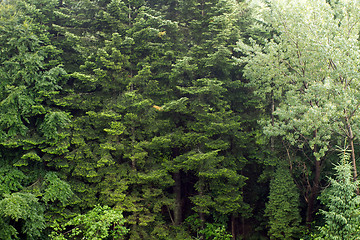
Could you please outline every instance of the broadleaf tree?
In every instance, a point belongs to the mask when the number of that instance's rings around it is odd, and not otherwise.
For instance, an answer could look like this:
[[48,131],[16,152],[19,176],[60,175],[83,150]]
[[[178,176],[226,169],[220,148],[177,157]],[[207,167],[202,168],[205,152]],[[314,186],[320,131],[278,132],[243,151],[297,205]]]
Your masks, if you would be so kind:
[[273,121],[264,122],[264,133],[269,136],[278,137],[294,147],[295,151],[300,152],[306,168],[310,170],[311,174],[305,173],[309,170],[303,171],[302,177],[306,186],[302,191],[307,204],[306,221],[310,224],[313,220],[316,199],[322,177],[321,171],[335,144],[346,136],[352,152],[353,176],[357,177],[354,141],[359,128],[356,120],[359,116],[359,94],[358,87],[360,78],[358,69],[360,53],[358,44],[359,28],[358,16],[359,12],[358,5],[352,1],[343,1],[329,2],[324,0],[312,1],[280,1],[274,0],[265,5],[262,14],[258,16],[260,21],[264,22],[267,29],[274,33],[271,40],[259,43],[255,40],[250,39],[248,43],[242,41],[238,42],[239,51],[247,56],[239,59],[239,64],[246,64],[244,73],[250,80],[250,85],[257,95],[265,99],[266,96],[273,98],[276,105],[273,114]]

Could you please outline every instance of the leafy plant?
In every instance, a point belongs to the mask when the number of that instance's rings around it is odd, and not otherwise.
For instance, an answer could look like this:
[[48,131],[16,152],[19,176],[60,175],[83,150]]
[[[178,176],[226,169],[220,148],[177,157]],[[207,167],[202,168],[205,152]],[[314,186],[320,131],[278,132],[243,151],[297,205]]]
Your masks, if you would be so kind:
[[1,235],[5,239],[10,239],[12,236],[16,238],[19,233],[15,227],[10,224],[10,220],[17,222],[23,222],[21,230],[21,233],[25,234],[29,239],[32,239],[41,236],[41,232],[45,229],[45,220],[43,215],[44,207],[40,203],[36,197],[36,196],[30,193],[14,193],[10,194],[4,194],[4,198],[0,202],[0,216],[2,220],[0,222],[0,226],[3,226],[4,232],[1,231],[0,237]]
[[56,224],[53,226],[54,230],[51,234],[50,237],[57,240],[68,239],[80,238],[85,239],[91,239],[96,240],[105,239],[110,236],[114,239],[123,239],[128,230],[125,226],[124,228],[125,220],[121,211],[111,209],[110,207],[97,205],[91,210],[85,214],[81,214],[76,216],[72,219],[63,225]]
[[185,221],[185,225],[187,225],[191,230],[191,231],[195,232],[197,236],[202,236],[195,239],[217,240],[230,240],[232,237],[232,235],[228,233],[224,225],[219,223],[202,223],[198,215],[196,214],[189,216]]
[[232,239],[232,235],[227,232],[225,227],[224,225],[218,224],[212,223],[214,224],[209,223],[205,223],[205,228],[201,230],[199,230],[199,234],[200,234],[204,235],[205,239],[208,240],[228,240]]

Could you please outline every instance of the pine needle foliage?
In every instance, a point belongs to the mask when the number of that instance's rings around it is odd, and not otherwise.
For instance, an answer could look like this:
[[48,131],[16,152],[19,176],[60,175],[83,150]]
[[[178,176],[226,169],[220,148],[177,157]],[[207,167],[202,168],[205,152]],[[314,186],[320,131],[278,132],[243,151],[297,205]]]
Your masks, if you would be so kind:
[[274,177],[271,181],[270,186],[270,191],[269,200],[266,205],[265,214],[269,219],[268,225],[269,229],[268,235],[270,236],[270,239],[297,239],[300,233],[300,224],[301,220],[299,210],[299,194],[297,188],[291,175],[289,171],[286,167],[280,166],[276,169]]
[[359,185],[359,181],[354,181],[352,175],[352,166],[348,161],[349,157],[349,153],[344,149],[340,155],[341,161],[334,167],[335,173],[335,178],[329,178],[330,186],[323,191],[319,198],[322,203],[326,206],[326,210],[321,209],[320,212],[323,215],[325,222],[324,226],[319,227],[319,233],[315,239],[318,240],[322,239],[333,240],[343,240],[341,239],[353,240],[358,239],[360,232],[360,197],[356,192]]

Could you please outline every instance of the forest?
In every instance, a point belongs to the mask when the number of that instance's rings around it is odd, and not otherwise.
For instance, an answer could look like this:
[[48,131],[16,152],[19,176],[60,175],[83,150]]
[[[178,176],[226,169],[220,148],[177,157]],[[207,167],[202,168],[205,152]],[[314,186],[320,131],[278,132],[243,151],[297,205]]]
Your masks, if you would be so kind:
[[357,176],[359,154],[360,116],[360,3],[354,0],[22,0],[1,0],[0,8],[0,240],[68,240],[72,239],[111,240],[275,240],[279,239],[328,240],[354,240],[360,237],[360,194]]

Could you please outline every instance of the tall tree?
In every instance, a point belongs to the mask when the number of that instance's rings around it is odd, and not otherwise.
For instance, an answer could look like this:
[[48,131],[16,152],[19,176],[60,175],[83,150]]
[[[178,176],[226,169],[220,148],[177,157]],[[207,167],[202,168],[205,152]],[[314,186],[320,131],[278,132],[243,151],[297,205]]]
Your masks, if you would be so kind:
[[[60,73],[54,81],[54,86],[42,89],[44,110],[29,120],[42,135],[41,144],[31,139],[37,151],[24,154],[20,145],[13,154],[25,157],[17,164],[26,164],[39,158],[46,160],[45,168],[55,169],[66,177],[80,200],[72,210],[80,213],[90,210],[97,204],[107,205],[123,211],[130,229],[129,239],[184,239],[184,235],[171,230],[172,225],[180,225],[187,216],[198,213],[203,227],[206,221],[222,225],[221,232],[230,221],[234,239],[238,233],[237,222],[240,216],[247,216],[251,210],[242,198],[246,177],[241,173],[247,161],[246,146],[252,139],[248,131],[243,131],[244,127],[252,128],[248,117],[239,118],[248,99],[237,92],[245,92],[239,70],[233,63],[232,55],[236,40],[243,36],[247,23],[248,12],[246,4],[233,0],[169,1],[111,0],[96,1],[92,0],[69,1],[39,0],[18,1],[18,7],[47,33],[45,39],[50,53],[44,59],[48,68],[40,68],[39,75],[56,66]],[[58,63],[62,63],[68,74],[64,78],[62,70]],[[24,112],[20,119],[25,119],[28,113]],[[32,90],[30,83],[24,91]],[[168,8],[171,14],[162,10]]]
[[0,237],[5,239],[16,238],[37,238],[43,236],[43,231],[47,226],[49,219],[59,217],[56,212],[62,210],[72,196],[70,186],[53,173],[53,166],[58,164],[64,153],[68,151],[69,141],[68,127],[70,122],[70,115],[54,105],[54,98],[61,90],[61,85],[65,80],[65,72],[57,60],[58,52],[54,46],[50,44],[49,36],[44,25],[32,21],[25,10],[21,10],[21,2],[15,1],[0,3],[0,41],[2,48],[0,55],[0,75],[2,80],[0,86],[0,150],[2,158],[0,166],[2,190],[0,199],[1,225],[5,230]]
[[306,220],[309,223],[313,221],[314,207],[320,184],[322,166],[333,145],[341,135],[347,137],[352,151],[354,171],[354,179],[357,175],[356,170],[354,139],[354,129],[358,129],[355,119],[359,116],[358,107],[359,101],[357,88],[359,76],[357,68],[359,56],[357,41],[359,28],[357,20],[358,16],[357,4],[346,1],[339,1],[335,8],[325,1],[271,1],[263,12],[263,18],[272,30],[276,33],[273,39],[266,42],[264,47],[253,42],[249,45],[240,42],[239,47],[248,54],[245,74],[251,81],[256,93],[263,96],[272,94],[277,105],[274,114],[274,121],[270,121],[265,125],[264,132],[270,136],[279,136],[303,153],[305,166],[311,169],[311,178],[306,180],[310,191],[304,190],[304,196],[308,204]]
[[[174,181],[162,165],[166,157],[166,139],[160,137],[165,128],[169,127],[168,121],[159,118],[162,112],[159,106],[168,97],[168,77],[175,54],[172,50],[173,42],[171,38],[177,30],[177,24],[165,19],[156,12],[145,6],[143,1],[114,1],[104,4],[92,2],[92,6],[100,11],[95,21],[103,23],[101,33],[95,25],[84,29],[76,25],[71,28],[65,25],[55,27],[68,40],[75,39],[77,44],[71,51],[82,53],[77,69],[73,67],[68,70],[76,70],[69,75],[64,95],[59,96],[57,104],[71,111],[74,115],[71,139],[72,147],[66,158],[68,169],[63,169],[71,174],[70,181],[78,195],[83,199],[81,207],[86,209],[99,202],[122,210],[126,213],[127,221],[131,226],[130,239],[150,239],[166,233],[164,219],[168,219],[172,203],[168,189]],[[85,22],[93,17],[90,13],[79,20]],[[77,18],[71,11],[67,16]]]
[[[164,113],[176,126],[176,134],[172,133],[172,171],[180,173],[182,177],[181,182],[185,183],[195,178],[195,196],[191,198],[194,209],[203,223],[211,218],[216,219],[217,214],[228,221],[232,221],[233,235],[237,235],[236,222],[238,215],[248,215],[248,205],[243,202],[242,191],[245,179],[240,172],[246,163],[245,153],[241,149],[244,142],[248,141],[248,135],[242,131],[242,122],[235,112],[239,110],[236,104],[240,97],[232,93],[233,89],[242,90],[241,75],[233,64],[232,53],[235,41],[241,37],[246,26],[247,7],[236,1],[190,1],[176,4],[177,17],[180,22],[180,30],[183,35],[183,41],[190,49],[184,51],[173,67],[171,77],[172,95],[176,98],[164,104]],[[231,195],[232,200],[223,196]],[[238,15],[239,11],[245,15]]]
[[297,239],[300,235],[300,225],[301,219],[299,209],[299,200],[300,196],[298,190],[290,173],[288,167],[282,163],[280,163],[275,172],[274,177],[271,181],[270,185],[270,189],[269,200],[266,206],[265,215],[270,218],[268,223],[269,227],[269,233],[270,239]]

